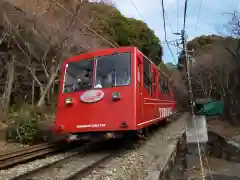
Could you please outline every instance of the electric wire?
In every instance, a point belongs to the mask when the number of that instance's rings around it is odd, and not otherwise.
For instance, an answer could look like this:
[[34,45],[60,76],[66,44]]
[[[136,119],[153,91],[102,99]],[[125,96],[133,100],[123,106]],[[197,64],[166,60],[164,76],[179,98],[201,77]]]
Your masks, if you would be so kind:
[[[178,32],[178,27],[179,21],[178,23],[179,15],[179,0],[177,0],[177,19],[176,17],[177,23],[176,21],[177,31],[175,32]],[[177,48],[177,54],[179,54],[179,48]],[[177,45],[178,47],[178,44]]]
[[165,17],[165,13],[164,4],[163,0],[161,0],[162,12],[163,21],[164,27],[164,38],[168,48],[173,59],[175,63],[177,63],[173,53],[171,49],[167,40],[166,26]]
[[172,33],[174,33],[173,29],[167,15],[166,11],[164,11],[168,25]]
[[196,132],[197,142],[197,146],[199,157],[201,172],[202,179],[205,180],[205,176],[203,167],[203,163],[201,151],[201,146],[200,146],[198,130],[196,124],[196,117],[194,113],[193,106],[193,99],[192,88],[190,70],[188,66],[190,59],[189,61],[188,50],[186,44],[186,24],[187,12],[188,0],[185,0],[184,13],[184,18],[182,34],[183,40],[184,40],[183,43],[184,48],[185,56],[187,63],[187,74],[188,80],[189,92],[191,104],[192,116],[192,118]]
[[184,18],[183,27],[183,31],[185,31],[186,25],[186,20],[187,12],[188,0],[185,0],[184,11]]
[[206,164],[208,168],[208,171],[210,175],[211,180],[215,180],[213,178],[212,172],[211,174],[211,170],[208,159],[206,155],[206,153],[204,149],[203,145],[201,142],[201,147],[204,154],[204,159],[205,157]]
[[[208,171],[210,175],[211,180],[213,180],[213,176],[212,175],[211,170],[208,159],[206,155],[206,153],[204,149],[202,142],[200,145],[202,150],[202,152],[203,152],[207,167],[208,167]],[[196,27],[195,28],[199,27],[198,26],[200,14],[201,14],[202,0],[200,0],[199,8],[197,18]]]
[[200,0],[200,3],[197,17],[196,29],[198,26],[199,21],[201,10],[202,4],[202,0]]
[[143,15],[141,13],[135,4],[133,0],[129,0],[132,4],[138,13],[139,15],[145,23],[146,23],[146,22]]
[[[75,18],[82,24],[96,35],[104,41],[106,42],[104,43],[106,43],[112,47],[116,48],[116,46],[114,45],[106,39],[99,34],[93,29],[85,23],[77,16]],[[74,17],[74,14],[66,9],[67,8],[63,7],[65,6],[55,0],[52,0],[52,1],[64,10],[70,15],[73,17]]]
[[[144,17],[136,5],[133,0],[129,0],[134,7],[138,13],[139,15],[146,24],[146,21]],[[176,60],[172,51],[170,47],[166,37],[165,36],[165,41],[161,41],[161,45],[162,44],[166,43],[170,52],[172,57],[173,57],[174,62],[176,63]],[[168,22],[169,26],[173,33],[173,31],[171,25],[168,19]],[[167,15],[165,11],[163,11],[166,16],[167,18]],[[165,35],[166,33],[166,26],[165,28]]]
[[176,18],[177,22],[177,33],[178,31],[178,27],[179,21],[178,23],[179,11],[179,0],[177,0],[177,20]]

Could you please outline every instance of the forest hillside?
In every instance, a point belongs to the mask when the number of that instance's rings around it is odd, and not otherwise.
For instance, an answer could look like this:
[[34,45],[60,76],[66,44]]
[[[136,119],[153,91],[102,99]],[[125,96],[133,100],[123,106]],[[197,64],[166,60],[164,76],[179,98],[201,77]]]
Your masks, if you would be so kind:
[[99,2],[95,3],[84,1],[71,0],[67,1],[63,0],[4,0],[0,2],[0,104],[0,119],[1,123],[19,129],[24,129],[17,136],[22,142],[26,136],[31,136],[29,140],[35,136],[36,132],[30,129],[36,129],[37,121],[44,119],[49,119],[54,120],[55,109],[57,100],[58,88],[60,71],[62,62],[68,57],[84,52],[93,51],[97,49],[104,48],[124,46],[136,46],[157,65],[162,64],[162,49],[160,41],[153,31],[144,22],[134,19],[124,17],[112,4]]

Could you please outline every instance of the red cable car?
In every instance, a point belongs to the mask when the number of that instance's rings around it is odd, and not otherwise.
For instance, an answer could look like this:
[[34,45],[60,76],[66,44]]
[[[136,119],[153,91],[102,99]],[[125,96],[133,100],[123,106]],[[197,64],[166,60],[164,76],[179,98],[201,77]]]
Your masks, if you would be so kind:
[[70,139],[90,139],[105,137],[117,137],[129,132],[140,132],[145,128],[160,121],[165,119],[175,111],[176,105],[172,91],[172,85],[171,81],[164,73],[160,72],[154,64],[135,47],[123,47],[119,48],[113,48],[84,53],[70,58],[64,61],[62,68],[62,75],[60,83],[60,90],[54,130],[56,134],[71,133]]

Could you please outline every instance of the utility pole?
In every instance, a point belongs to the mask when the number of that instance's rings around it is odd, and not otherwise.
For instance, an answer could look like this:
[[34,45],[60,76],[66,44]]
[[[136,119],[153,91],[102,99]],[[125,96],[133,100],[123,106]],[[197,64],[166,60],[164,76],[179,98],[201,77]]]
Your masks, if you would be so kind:
[[183,45],[184,52],[186,64],[185,63],[186,67],[186,71],[188,82],[188,86],[189,96],[191,111],[193,117],[194,119],[194,103],[193,96],[192,87],[191,76],[191,72],[190,68],[192,67],[191,64],[192,63],[190,59],[188,53],[191,51],[188,51],[186,41],[186,35],[184,30],[182,30],[181,33],[181,37]]
[[182,30],[181,33],[173,33],[176,35],[180,35],[181,37],[182,44],[183,46],[183,50],[185,62],[184,67],[186,72],[188,84],[189,100],[191,111],[191,113],[194,119],[194,102],[192,88],[191,76],[191,72],[192,62],[190,56],[189,58],[189,53],[193,53],[193,51],[189,51],[187,48],[186,39],[186,34],[184,30]]
[[[186,138],[188,144],[188,148],[192,147],[195,152],[196,148],[198,150],[200,167],[201,167],[201,175],[203,180],[205,180],[205,177],[203,169],[203,162],[201,152],[201,147],[199,139],[199,128],[201,131],[201,126],[204,126],[200,123],[205,121],[205,118],[202,118],[202,120],[197,122],[196,119],[196,117],[194,111],[194,103],[192,87],[191,74],[192,60],[189,56],[189,52],[190,53],[194,52],[187,49],[186,39],[186,35],[185,30],[182,30],[181,33],[177,33],[175,34],[181,35],[181,39],[182,41],[185,60],[185,66],[188,83],[189,99],[191,110],[192,119],[187,121],[187,125]],[[200,131],[201,135],[203,134]],[[205,150],[202,147],[203,151]],[[196,141],[197,145],[195,143]],[[195,138],[196,136],[196,140]]]

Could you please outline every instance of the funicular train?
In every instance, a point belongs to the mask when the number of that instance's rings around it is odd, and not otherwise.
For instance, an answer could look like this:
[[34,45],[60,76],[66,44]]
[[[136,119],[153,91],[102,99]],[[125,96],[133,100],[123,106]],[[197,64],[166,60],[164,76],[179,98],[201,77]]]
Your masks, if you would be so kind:
[[106,137],[115,138],[130,132],[137,133],[142,133],[149,126],[164,120],[174,112],[176,107],[176,102],[172,90],[172,82],[164,73],[160,71],[155,64],[151,62],[148,58],[135,47],[123,47],[119,48],[113,48],[100,50],[93,52],[84,53],[70,58],[64,61],[62,68],[62,75],[60,83],[60,90],[56,115],[54,130],[56,134],[70,134],[69,140],[102,138]]

